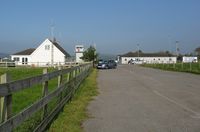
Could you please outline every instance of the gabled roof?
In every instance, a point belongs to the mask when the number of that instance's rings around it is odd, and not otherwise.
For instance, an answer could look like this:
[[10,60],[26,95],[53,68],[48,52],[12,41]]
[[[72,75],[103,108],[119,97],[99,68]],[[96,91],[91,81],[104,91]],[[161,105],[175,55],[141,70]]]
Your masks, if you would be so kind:
[[[147,53],[139,52],[139,57],[174,57],[174,55],[170,54],[172,53],[164,52],[151,53]],[[127,53],[119,56],[124,57],[138,57],[138,52],[129,52]]]
[[[31,48],[24,50],[16,53],[12,55],[30,55],[37,49]],[[53,45],[57,47],[66,57],[70,57],[69,53],[68,53],[55,41],[51,41],[53,40],[48,39],[52,44],[53,42]]]
[[49,39],[50,42],[54,44],[54,46],[56,46],[66,57],[70,57],[70,54],[65,51],[56,41],[53,41]]
[[14,54],[12,55],[30,55],[36,50],[34,48],[30,48],[16,53]]

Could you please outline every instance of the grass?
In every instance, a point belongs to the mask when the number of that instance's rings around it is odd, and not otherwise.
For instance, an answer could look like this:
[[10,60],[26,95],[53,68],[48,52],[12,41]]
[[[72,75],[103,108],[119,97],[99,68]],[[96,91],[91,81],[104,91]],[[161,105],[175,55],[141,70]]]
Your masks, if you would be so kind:
[[82,122],[88,117],[86,108],[89,103],[93,98],[93,96],[97,95],[98,94],[97,89],[97,84],[96,79],[97,75],[97,71],[95,68],[90,75],[84,81],[79,88],[75,94],[75,95],[71,102],[68,103],[64,108],[63,112],[59,114],[58,118],[54,121],[49,130],[51,132],[78,132],[82,131]]
[[[38,84],[38,85],[32,87],[15,93],[13,95],[13,100],[12,109],[13,115],[15,115],[32,104],[36,101],[42,98],[42,84]],[[95,69],[92,74],[89,78],[85,80],[81,87],[77,92],[75,96],[74,100],[81,98],[82,99],[73,103],[71,101],[70,105],[72,105],[72,109],[68,109],[71,110],[74,108],[73,112],[79,108],[84,109],[86,104],[88,100],[91,100],[91,96],[96,95],[96,73]],[[0,75],[7,73],[11,76],[12,81],[34,76],[42,74],[42,72],[44,68],[27,68],[23,67],[23,68],[16,67],[14,68],[0,68]],[[17,131],[24,132],[29,131],[33,131],[36,126],[41,122],[41,116],[42,112],[40,109],[39,111],[35,113],[32,117],[28,119],[13,131]],[[49,89],[48,87],[49,92],[53,91],[57,86],[57,78],[50,80],[49,83]],[[56,105],[57,98],[54,98],[48,105],[48,113],[52,112],[51,111]],[[80,110],[77,118],[82,119],[86,117],[86,114],[83,113],[82,114]],[[63,78],[63,80],[67,80],[68,76],[66,74]],[[77,125],[75,121],[69,121],[73,124]],[[52,69],[48,69],[49,71],[53,71],[56,69],[50,68]],[[70,117],[70,120],[72,120],[76,117]],[[76,107],[77,108],[73,107],[78,105],[78,108]],[[78,129],[78,128],[71,125],[71,126]],[[74,131],[73,127],[72,131]],[[52,129],[50,130],[54,130],[56,129]]]
[[171,71],[186,72],[197,74],[200,74],[200,63],[177,63],[173,64],[143,64],[142,66],[154,68],[159,69]]
[[[42,84],[38,84],[38,85],[32,87],[15,93],[13,95],[12,111],[13,115],[15,115],[24,109],[28,106],[29,106],[42,97]],[[44,68],[34,68],[16,67],[14,68],[0,68],[0,75],[7,73],[11,76],[12,81],[26,78],[42,74],[42,72]],[[41,111],[39,111],[35,113],[34,116],[29,119],[23,123],[18,127],[13,131],[32,131],[36,125],[40,122],[41,118]],[[57,79],[52,79],[49,83],[49,92],[53,91],[56,88],[57,84]],[[51,107],[49,111],[50,113],[50,110],[56,105],[51,105]],[[56,69],[50,68],[49,71],[53,71]],[[50,103],[53,104],[54,102]]]

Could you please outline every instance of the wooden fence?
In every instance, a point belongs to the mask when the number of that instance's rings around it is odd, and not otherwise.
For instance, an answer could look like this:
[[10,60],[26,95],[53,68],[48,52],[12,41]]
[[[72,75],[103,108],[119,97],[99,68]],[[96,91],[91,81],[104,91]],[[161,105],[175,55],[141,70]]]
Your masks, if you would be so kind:
[[[40,110],[42,110],[41,119],[41,120],[40,124],[36,127],[34,131],[44,131],[54,118],[62,109],[67,102],[71,99],[74,93],[79,86],[82,81],[87,77],[92,67],[91,63],[87,64],[85,64],[80,66],[72,67],[73,68],[63,69],[59,68],[59,70],[52,72],[48,73],[46,68],[43,71],[43,75],[39,75],[37,76],[11,82],[9,79],[9,75],[5,74],[1,76],[0,92],[1,102],[0,109],[1,113],[0,118],[1,123],[0,126],[0,132],[10,132],[15,128],[25,121],[25,120],[29,118],[35,113]],[[35,102],[27,108],[23,110],[14,116],[12,116],[12,94],[21,90],[29,88],[37,84],[42,84],[40,83],[44,84],[42,86],[42,92],[43,97],[39,100]],[[58,78],[58,84],[57,88],[53,91],[49,93],[48,92],[48,83],[51,79],[55,79],[53,78]],[[53,98],[54,100],[56,96],[58,101],[57,101],[56,105],[50,113],[47,113],[48,104]],[[69,76],[68,77],[67,81],[63,81],[63,76],[65,75]]]
[[15,62],[0,62],[0,67],[15,67],[16,66]]

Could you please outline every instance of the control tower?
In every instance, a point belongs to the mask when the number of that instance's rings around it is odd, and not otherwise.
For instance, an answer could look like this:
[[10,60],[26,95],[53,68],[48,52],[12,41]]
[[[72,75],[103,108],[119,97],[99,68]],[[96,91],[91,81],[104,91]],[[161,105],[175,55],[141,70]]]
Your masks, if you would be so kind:
[[75,47],[76,61],[76,62],[80,63],[78,62],[82,62],[84,61],[80,58],[83,56],[84,48],[84,46],[82,45],[76,45]]

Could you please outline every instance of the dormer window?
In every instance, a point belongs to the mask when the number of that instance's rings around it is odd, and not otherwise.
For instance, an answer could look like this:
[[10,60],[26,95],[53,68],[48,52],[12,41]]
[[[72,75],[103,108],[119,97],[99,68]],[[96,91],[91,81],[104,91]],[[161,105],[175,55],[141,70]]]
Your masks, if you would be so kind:
[[45,50],[50,50],[50,45],[45,45]]

